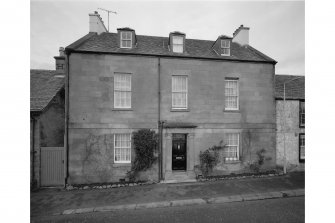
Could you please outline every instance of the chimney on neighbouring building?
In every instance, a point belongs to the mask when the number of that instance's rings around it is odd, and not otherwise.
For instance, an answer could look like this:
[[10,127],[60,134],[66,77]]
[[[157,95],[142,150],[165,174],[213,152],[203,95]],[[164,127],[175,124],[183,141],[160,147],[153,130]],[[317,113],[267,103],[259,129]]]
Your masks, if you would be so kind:
[[237,28],[233,34],[233,38],[232,41],[237,43],[243,46],[245,45],[249,45],[249,27],[244,27],[242,24],[238,29]]
[[96,10],[94,13],[89,14],[89,32],[94,32],[98,34],[100,34],[104,32],[108,32],[101,17],[100,16]]
[[55,56],[56,68],[57,71],[65,72],[65,58],[64,47],[60,47],[59,50],[59,56]]

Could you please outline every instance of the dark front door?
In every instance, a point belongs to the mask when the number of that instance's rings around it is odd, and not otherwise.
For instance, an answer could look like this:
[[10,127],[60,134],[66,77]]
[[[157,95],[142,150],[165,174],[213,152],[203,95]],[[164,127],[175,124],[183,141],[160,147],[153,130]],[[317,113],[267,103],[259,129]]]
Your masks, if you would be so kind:
[[186,134],[173,134],[172,139],[172,170],[186,170]]

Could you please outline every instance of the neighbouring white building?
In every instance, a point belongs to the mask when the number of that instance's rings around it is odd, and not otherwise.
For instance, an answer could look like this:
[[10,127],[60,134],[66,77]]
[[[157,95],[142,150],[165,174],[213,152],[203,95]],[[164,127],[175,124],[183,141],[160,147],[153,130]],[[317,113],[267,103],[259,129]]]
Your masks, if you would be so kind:
[[[278,166],[284,166],[285,158],[284,154],[286,155],[287,169],[289,171],[299,171],[305,169],[305,76],[280,75],[275,75],[275,87],[276,109],[276,161]],[[285,87],[286,99],[284,104],[284,82],[286,86]]]

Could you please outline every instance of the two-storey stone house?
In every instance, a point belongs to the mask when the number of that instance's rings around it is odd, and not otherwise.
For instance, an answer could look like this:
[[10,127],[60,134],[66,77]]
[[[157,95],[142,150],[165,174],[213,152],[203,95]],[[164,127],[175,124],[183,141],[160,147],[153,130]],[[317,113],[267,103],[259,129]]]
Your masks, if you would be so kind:
[[160,155],[159,162],[143,176],[147,180],[158,180],[160,172],[162,180],[172,180],[182,176],[192,180],[195,176],[194,169],[199,163],[199,153],[223,141],[226,147],[222,155],[222,162],[215,167],[213,174],[226,174],[247,171],[250,163],[256,159],[256,152],[265,148],[267,158],[264,168],[274,168],[276,163],[276,150],[274,79],[276,61],[258,51],[249,44],[249,28],[241,26],[234,32],[233,37],[222,35],[215,40],[188,39],[184,33],[172,32],[166,37],[139,35],[132,28],[119,28],[116,33],[108,33],[98,13],[90,14],[90,32],[66,48],[68,73],[66,83],[67,100],[66,104],[68,184],[117,181],[124,178],[131,167],[134,156],[131,133],[142,128],[148,128],[158,131],[162,127]]

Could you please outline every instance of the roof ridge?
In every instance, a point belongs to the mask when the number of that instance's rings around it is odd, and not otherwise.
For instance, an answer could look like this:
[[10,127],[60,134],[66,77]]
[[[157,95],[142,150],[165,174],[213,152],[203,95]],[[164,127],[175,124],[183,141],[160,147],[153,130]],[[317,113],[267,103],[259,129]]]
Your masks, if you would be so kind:
[[[136,34],[137,38],[138,36],[143,37],[149,37],[160,38],[169,39],[169,37],[167,36],[162,36],[152,35],[148,35]],[[215,42],[216,40],[217,39],[213,40],[200,39],[190,38],[184,38],[187,40],[195,40],[202,41]],[[117,35],[117,33],[108,32],[110,33],[105,32],[107,33],[103,33],[109,35],[111,34],[114,35]]]

